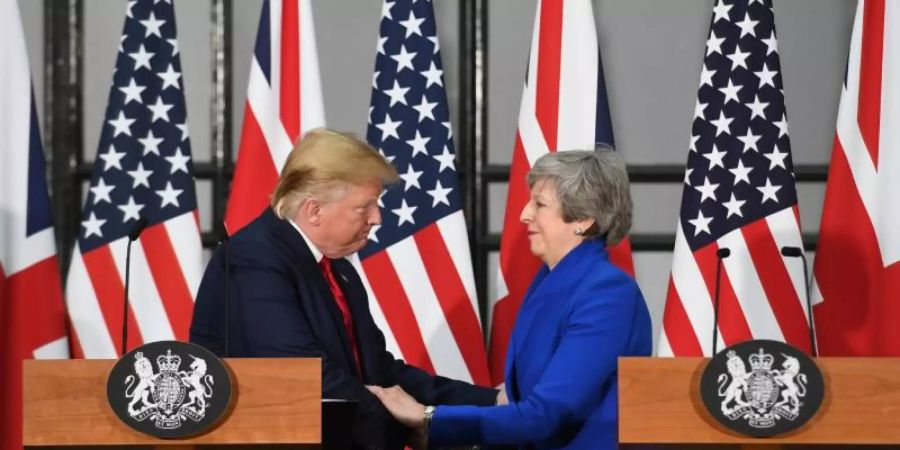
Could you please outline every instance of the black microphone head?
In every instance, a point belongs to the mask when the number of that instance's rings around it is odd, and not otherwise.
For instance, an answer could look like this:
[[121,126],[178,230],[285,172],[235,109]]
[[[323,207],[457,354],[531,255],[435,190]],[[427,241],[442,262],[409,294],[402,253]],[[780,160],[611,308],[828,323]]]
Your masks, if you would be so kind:
[[731,253],[729,248],[728,248],[722,247],[724,248],[719,248],[716,253],[716,256],[721,259],[723,259],[729,257]]
[[136,241],[140,235],[147,226],[149,221],[145,217],[141,216],[137,220],[132,227],[128,235],[130,241]]
[[781,248],[781,254],[786,257],[799,257],[803,256],[803,252],[801,248],[793,246],[785,246]]

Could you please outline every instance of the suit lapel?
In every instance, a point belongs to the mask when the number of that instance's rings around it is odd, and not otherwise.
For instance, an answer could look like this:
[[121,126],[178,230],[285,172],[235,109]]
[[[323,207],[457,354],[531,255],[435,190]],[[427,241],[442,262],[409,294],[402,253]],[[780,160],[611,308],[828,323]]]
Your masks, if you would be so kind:
[[[311,285],[318,297],[312,307],[324,308],[331,320],[332,329],[339,338],[345,359],[351,370],[355,372],[352,350],[344,328],[342,315],[336,304],[334,296],[318,264],[304,239],[291,224],[285,220],[279,219],[270,208],[266,213],[270,222],[270,229],[274,235],[291,253],[297,269],[295,275],[301,282]],[[320,315],[307,315],[311,320]],[[327,338],[320,336],[324,342]]]

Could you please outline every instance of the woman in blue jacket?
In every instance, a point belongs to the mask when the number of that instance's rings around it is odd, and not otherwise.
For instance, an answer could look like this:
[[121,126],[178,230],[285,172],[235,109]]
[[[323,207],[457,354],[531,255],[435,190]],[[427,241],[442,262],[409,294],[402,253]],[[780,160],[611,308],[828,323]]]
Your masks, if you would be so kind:
[[436,447],[475,444],[517,444],[522,448],[547,449],[606,449],[617,448],[617,358],[621,356],[649,356],[652,349],[651,324],[646,304],[634,279],[610,263],[606,247],[623,240],[631,226],[632,208],[628,178],[623,160],[610,149],[591,151],[567,151],[546,154],[537,160],[527,178],[532,194],[519,219],[527,228],[531,251],[545,263],[535,277],[521,305],[508,348],[505,383],[509,404],[501,406],[426,406],[418,403],[399,388],[369,387],[396,418],[417,431],[418,445]]

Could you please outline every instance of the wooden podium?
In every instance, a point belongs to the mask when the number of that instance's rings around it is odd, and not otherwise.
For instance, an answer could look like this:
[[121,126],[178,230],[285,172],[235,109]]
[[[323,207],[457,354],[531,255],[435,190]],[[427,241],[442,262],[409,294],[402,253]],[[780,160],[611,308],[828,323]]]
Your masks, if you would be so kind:
[[900,447],[900,358],[846,358],[827,357],[815,359],[825,378],[825,397],[819,412],[801,428],[776,438],[756,439],[739,435],[718,424],[705,410],[698,391],[699,379],[708,358],[619,358],[619,439],[624,448],[636,448],[638,444],[667,444],[675,448],[774,448],[783,447],[791,449],[831,445],[841,449],[866,445]]
[[320,448],[322,440],[321,365],[320,359],[257,358],[250,359],[223,359],[232,379],[233,393],[231,405],[219,423],[207,433],[188,439],[166,440],[154,438],[136,431],[123,424],[109,407],[106,395],[107,377],[116,360],[25,360],[23,387],[24,418],[23,442],[26,447],[46,447],[139,446],[177,446],[186,447],[228,444],[231,449],[235,444],[256,445],[294,444],[290,448]]

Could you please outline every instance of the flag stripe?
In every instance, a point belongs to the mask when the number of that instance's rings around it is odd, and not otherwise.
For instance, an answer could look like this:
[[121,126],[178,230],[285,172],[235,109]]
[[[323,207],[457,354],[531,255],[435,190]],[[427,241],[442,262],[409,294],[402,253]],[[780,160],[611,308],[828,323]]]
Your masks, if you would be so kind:
[[248,101],[246,106],[238,156],[232,181],[231,194],[229,200],[225,221],[229,233],[233,234],[255,218],[268,204],[269,196],[278,179],[278,171],[272,159],[272,155],[267,149],[267,143],[254,114],[253,109]]
[[189,295],[188,299],[192,302],[191,311],[193,307],[193,301],[196,297],[203,274],[202,254],[203,250],[199,226],[194,218],[198,216],[194,213],[188,213],[177,217],[164,223],[171,246],[177,259],[177,263],[181,270],[181,274],[187,284]]
[[739,340],[728,341],[729,345],[751,338],[769,339],[783,341],[783,335],[769,303],[761,300],[766,298],[759,275],[753,268],[754,264],[742,232],[735,229],[718,240],[719,247],[730,248],[731,255],[724,260],[724,265],[738,301],[741,303],[739,312],[747,323],[748,333]]
[[[799,216],[799,205],[793,207],[765,217],[769,228],[777,250],[787,247],[803,248],[803,244]],[[806,292],[804,270],[802,261],[798,258],[783,258],[784,265],[794,290],[794,294],[798,300],[804,318],[808,317],[806,305]]]
[[[478,323],[476,311],[472,309],[465,288],[458,272],[456,271],[442,234],[436,223],[432,223],[421,230],[414,237],[418,253],[423,256],[424,268],[431,286],[453,338],[467,367],[467,372],[476,383],[487,385],[489,381],[484,363],[485,356],[480,324]],[[438,357],[446,357],[442,352]],[[439,322],[440,317],[434,319]]]
[[[688,245],[679,222],[676,233],[676,237],[671,274],[674,286],[678,294],[675,298],[686,300],[682,304],[691,325],[692,329],[677,330],[677,332],[692,333],[696,336],[705,356],[709,355],[712,347],[711,337],[713,318],[712,300],[700,269]],[[669,341],[673,342],[673,336],[668,336]],[[720,332],[718,339],[722,339]]]
[[282,23],[280,53],[281,51],[280,104],[280,119],[289,137],[298,137],[300,130],[300,91],[299,86],[300,66],[298,17],[299,13],[297,0],[283,0],[281,17]]
[[369,309],[374,321],[376,325],[383,333],[386,349],[394,355],[401,358],[405,358],[394,336],[390,331],[390,327],[374,292],[359,258],[358,253],[354,253],[346,258],[353,265],[363,284],[367,294]]
[[[148,227],[140,237],[141,246],[147,259],[147,265],[160,297],[176,340],[187,341],[189,337],[189,331],[194,302],[190,289],[187,284],[164,223]],[[180,269],[172,271],[172,268]]]
[[[93,287],[84,259],[79,251],[74,251],[71,259],[66,290],[66,296],[73,339],[73,356],[93,358],[116,355],[119,344],[113,342],[113,338],[110,333],[110,326],[96,326],[96,324],[115,324],[115,322],[107,322],[106,317]],[[121,320],[121,308],[117,317]]]
[[[464,212],[460,210],[439,220],[436,223],[453,264],[453,269],[458,275],[459,280],[462,284],[472,312],[478,311],[478,303],[474,278],[474,274],[471,262],[471,254],[468,245],[446,245],[448,243],[464,243],[468,241]],[[479,315],[475,313],[473,318],[477,323],[480,331],[481,324]],[[484,346],[480,344],[482,351]]]
[[436,372],[428,354],[423,336],[405,291],[402,286],[398,275],[388,254],[384,251],[369,256],[361,263],[377,300],[390,328],[406,361],[430,373]]
[[[170,323],[170,319],[158,288],[154,280],[144,249],[143,241],[139,240],[133,243],[131,258],[131,275],[129,291],[130,304],[145,342],[151,342],[174,339],[175,335]],[[127,239],[123,238],[112,242],[108,246],[117,267],[120,279],[124,281],[127,251]],[[167,265],[167,269],[173,272],[179,268]]]
[[[663,318],[663,331],[658,354],[668,356],[672,355],[695,356],[703,356],[703,350],[697,336],[693,333],[677,331],[691,329],[691,323],[686,311],[683,306],[684,304],[678,296],[678,291],[675,287],[673,277],[670,275],[668,286],[666,302]],[[667,346],[662,346],[662,341],[666,342]]]
[[879,151],[882,81],[882,66],[884,42],[884,14],[885,2],[877,0],[865,3],[862,37],[862,51],[859,69],[860,73],[858,122],[863,139],[873,162],[877,165]]
[[[0,302],[9,302],[15,304],[12,308],[16,321],[24,326],[19,330],[21,348],[26,354],[61,339],[65,340],[64,332],[65,328],[63,303],[61,297],[62,289],[60,284],[58,263],[56,257],[52,256],[32,265],[27,269],[8,276],[5,287],[0,284]],[[55,353],[55,357],[68,357],[67,352]],[[22,320],[29,318],[34,318],[37,313],[41,315],[40,320]],[[4,289],[7,296],[3,299]],[[2,277],[2,268],[0,268],[0,277]],[[0,317],[0,323],[6,318]],[[5,305],[0,304],[0,310]]]
[[[718,326],[725,343],[734,343],[752,338],[747,322],[740,307],[723,261],[722,272],[718,278],[719,290],[719,309]],[[715,292],[717,281],[716,277],[718,261],[716,254],[720,247],[716,242],[694,252],[694,256],[708,292],[715,312]]]
[[598,85],[599,71],[599,49],[597,43],[596,28],[589,2],[563,1],[559,3],[562,9],[562,19],[561,24],[565,24],[565,32],[560,31],[559,87],[558,96],[557,136],[552,147],[556,150],[592,149],[599,140],[597,135],[598,109],[608,110],[608,105],[598,100],[599,91],[604,86]]
[[[416,245],[417,241],[415,236],[396,243],[388,248],[387,252],[394,267],[402,267],[404,270],[397,271],[398,279],[407,298],[413,300],[409,304],[420,329],[435,372],[471,382],[472,378],[467,370],[459,348],[451,330],[452,324],[445,316],[434,285],[430,283],[429,274],[426,270],[426,263]],[[421,230],[417,235],[425,231]]]
[[773,236],[772,231],[765,220],[759,220],[744,226],[741,230],[767,298],[787,342],[800,348],[809,350],[808,339],[808,327],[804,326],[806,321],[801,305]]
[[[93,289],[97,297],[107,330],[115,344],[114,354],[103,356],[108,357],[115,355],[121,356],[120,349],[122,338],[122,319],[124,285],[121,278],[117,276],[119,272],[109,247],[103,246],[83,254],[84,264]],[[126,345],[129,349],[140,345],[143,341],[140,330],[135,319],[133,303],[128,309],[127,315],[129,333]],[[96,326],[96,324],[86,324],[86,326]]]
[[531,57],[538,59],[536,86],[536,108],[535,115],[549,149],[557,150],[557,140],[559,104],[560,68],[563,15],[563,1],[540,1],[540,22],[539,53]]

